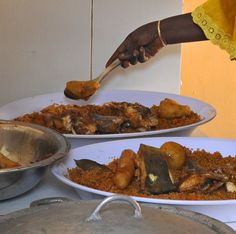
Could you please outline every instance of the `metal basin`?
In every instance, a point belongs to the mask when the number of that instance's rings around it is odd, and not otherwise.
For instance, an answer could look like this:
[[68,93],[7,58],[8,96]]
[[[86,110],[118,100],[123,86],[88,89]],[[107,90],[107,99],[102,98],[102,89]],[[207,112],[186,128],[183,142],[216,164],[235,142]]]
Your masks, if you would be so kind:
[[0,169],[0,200],[11,198],[19,195],[33,188],[41,179],[50,164],[66,156],[70,148],[69,144],[64,136],[53,130],[36,125],[21,123],[14,121],[10,121],[0,120],[0,153],[7,157],[7,158],[20,164],[18,167],[10,168]]
[[111,196],[102,201],[98,200],[91,200],[69,201],[62,198],[48,198],[36,201],[31,204],[31,208],[28,208],[5,215],[0,218],[1,233],[16,234],[30,234],[34,233],[41,234],[49,234],[53,233],[62,234],[70,234],[74,233],[85,234],[119,234],[123,233],[128,234],[135,234],[139,233],[152,234],[168,234],[172,233],[177,234],[199,233],[204,234],[235,234],[235,231],[223,223],[209,217],[190,211],[179,208],[168,206],[153,205],[148,206],[144,204],[140,205],[130,197],[124,196]]

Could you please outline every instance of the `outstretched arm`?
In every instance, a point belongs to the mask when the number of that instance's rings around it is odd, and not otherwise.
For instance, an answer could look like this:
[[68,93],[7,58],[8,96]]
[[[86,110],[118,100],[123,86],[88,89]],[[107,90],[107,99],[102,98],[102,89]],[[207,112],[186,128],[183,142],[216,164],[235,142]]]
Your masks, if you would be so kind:
[[142,63],[147,61],[148,59],[152,57],[162,48],[166,45],[180,43],[185,42],[189,42],[207,40],[203,31],[198,25],[193,22],[192,17],[190,13],[180,15],[167,18],[160,21],[155,21],[144,25],[131,32],[116,50],[112,56],[111,56],[106,64],[106,67],[110,65],[114,60],[119,59],[121,62],[122,67],[126,68],[130,64],[134,65],[138,62]]
[[198,41],[207,40],[207,39],[203,31],[198,25],[193,22],[192,18],[191,13],[175,16],[161,20],[161,26],[160,31],[161,29],[161,34],[165,40],[167,44],[173,44],[185,42],[191,42]]

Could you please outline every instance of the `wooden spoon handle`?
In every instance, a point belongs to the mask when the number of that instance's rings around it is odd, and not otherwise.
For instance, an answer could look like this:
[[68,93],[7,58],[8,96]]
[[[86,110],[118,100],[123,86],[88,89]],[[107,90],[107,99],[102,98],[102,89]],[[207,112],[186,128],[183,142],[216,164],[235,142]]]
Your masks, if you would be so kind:
[[100,83],[102,82],[102,81],[109,72],[110,72],[121,64],[120,60],[116,59],[118,60],[116,60],[106,68],[104,70],[95,80]]

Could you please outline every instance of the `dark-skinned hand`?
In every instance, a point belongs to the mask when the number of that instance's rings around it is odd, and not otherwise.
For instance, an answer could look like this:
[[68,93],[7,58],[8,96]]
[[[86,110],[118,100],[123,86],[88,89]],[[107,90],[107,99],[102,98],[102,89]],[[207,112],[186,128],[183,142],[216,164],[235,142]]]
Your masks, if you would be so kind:
[[142,63],[146,62],[149,58],[153,57],[163,46],[163,45],[159,37],[157,30],[157,21],[156,21],[144,25],[138,28],[129,34],[126,38],[116,50],[110,58],[106,64],[106,67],[110,65],[111,63],[117,59],[121,60],[121,65],[123,68],[127,68],[130,64],[134,65],[138,63],[138,62]]

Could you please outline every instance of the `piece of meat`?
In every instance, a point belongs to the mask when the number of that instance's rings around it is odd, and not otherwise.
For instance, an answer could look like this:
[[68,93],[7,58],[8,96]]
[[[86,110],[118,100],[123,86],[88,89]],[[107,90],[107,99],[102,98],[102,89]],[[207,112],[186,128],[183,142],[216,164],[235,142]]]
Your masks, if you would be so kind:
[[119,133],[120,127],[125,120],[124,117],[120,116],[106,116],[95,114],[93,114],[93,120],[96,124],[97,131],[100,133]]

